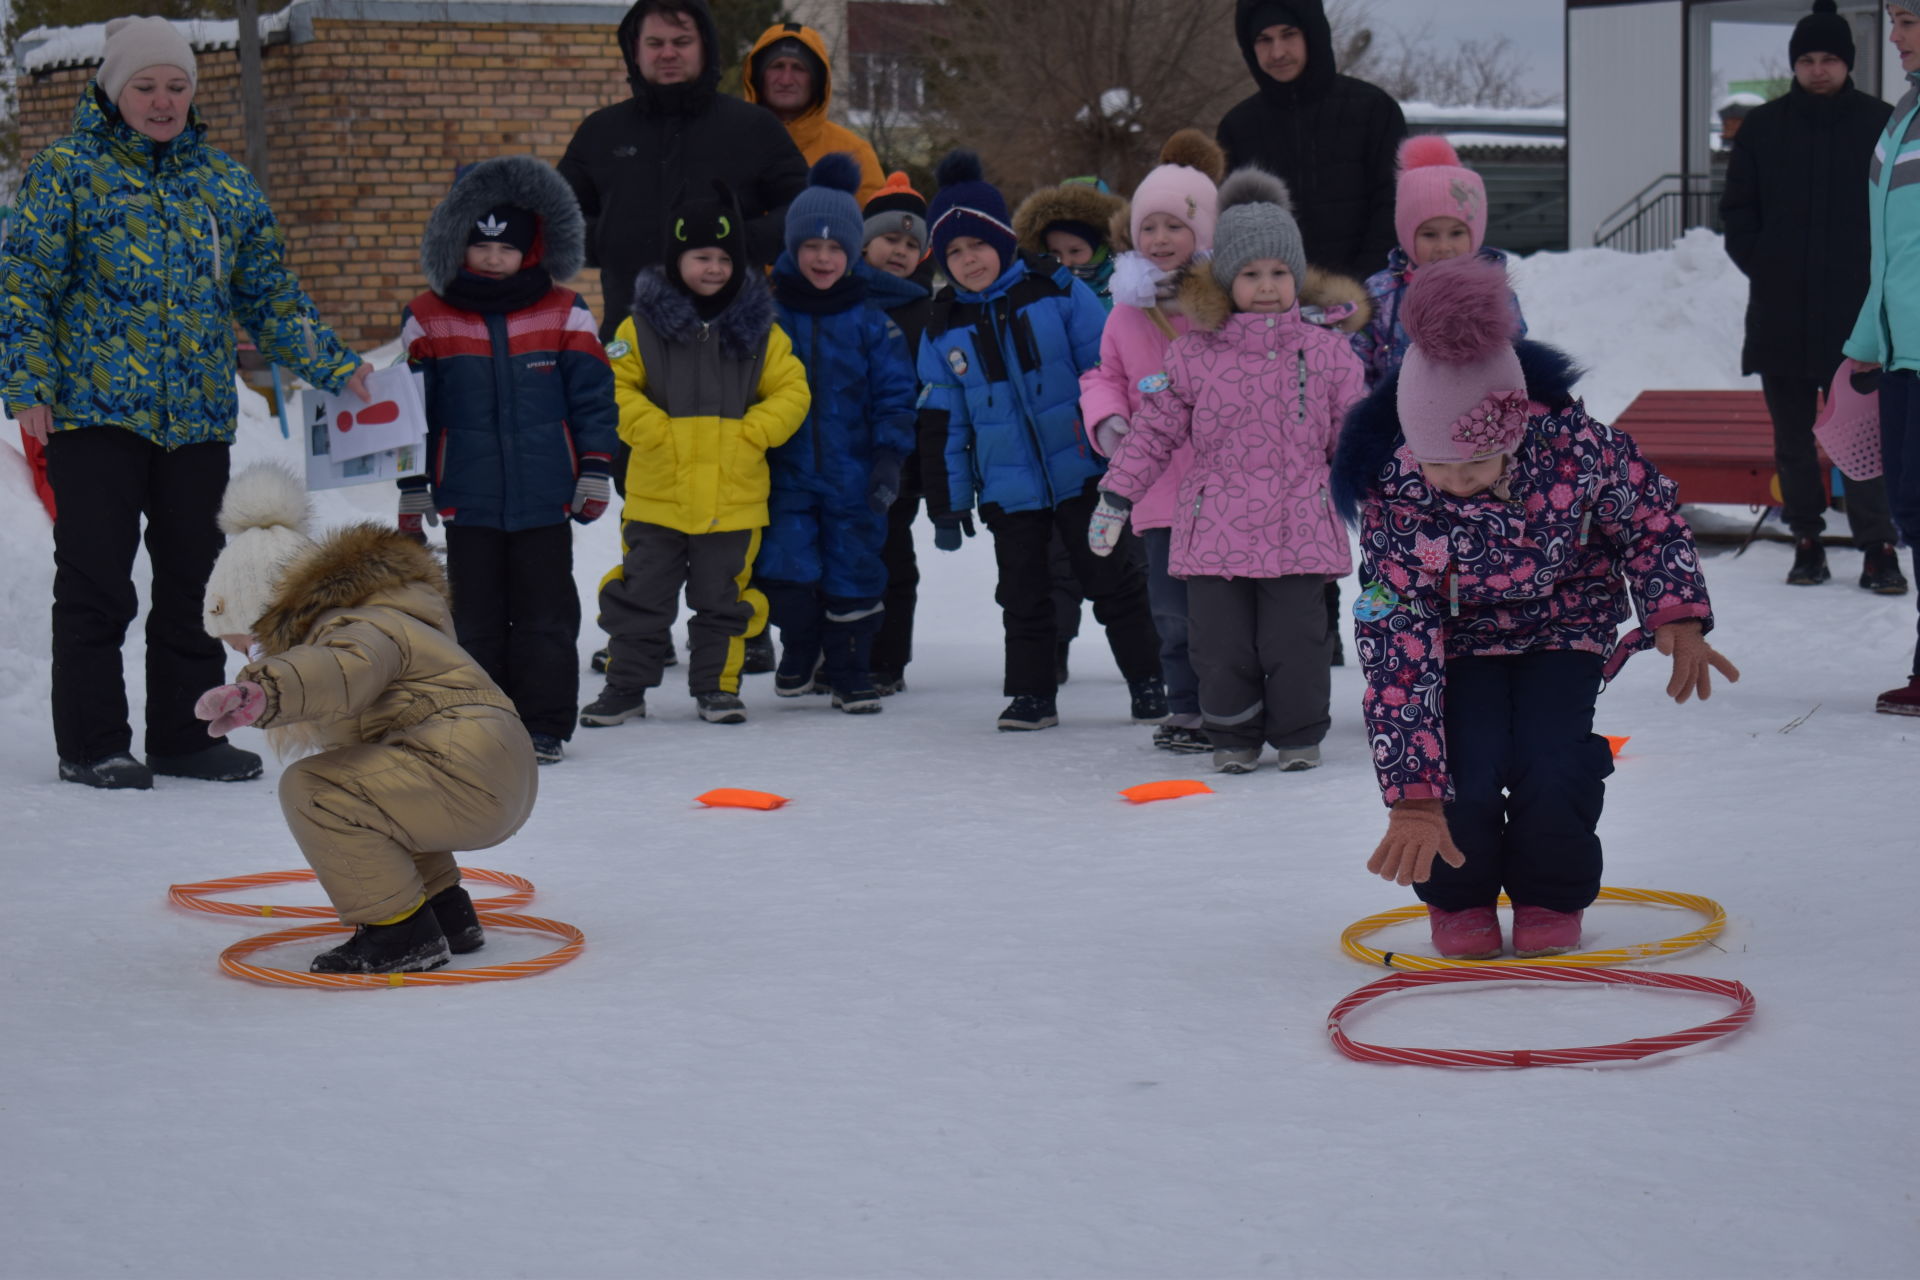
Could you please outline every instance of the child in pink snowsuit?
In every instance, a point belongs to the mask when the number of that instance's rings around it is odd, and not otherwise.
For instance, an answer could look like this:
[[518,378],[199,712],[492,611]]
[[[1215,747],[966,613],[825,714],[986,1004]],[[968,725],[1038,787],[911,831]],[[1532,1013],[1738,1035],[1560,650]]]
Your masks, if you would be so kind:
[[1179,481],[1172,518],[1169,571],[1186,583],[1192,660],[1199,679],[1199,703],[1217,771],[1242,774],[1256,768],[1263,743],[1273,745],[1282,771],[1314,768],[1329,725],[1331,630],[1324,600],[1324,583],[1352,571],[1350,546],[1328,495],[1330,461],[1343,414],[1363,395],[1363,372],[1345,337],[1301,319],[1298,291],[1308,268],[1284,184],[1257,169],[1245,169],[1229,177],[1219,190],[1219,216],[1209,272],[1214,301],[1189,313],[1193,329],[1169,346],[1163,368],[1138,381],[1142,402],[1112,459],[1088,534],[1096,553],[1108,553],[1129,510],[1161,481],[1180,447],[1191,444],[1192,462]]
[[[1578,372],[1560,351],[1515,337],[1506,272],[1497,264],[1467,257],[1422,268],[1401,312],[1412,342],[1402,367],[1348,415],[1334,469],[1335,504],[1360,527],[1363,591],[1355,606],[1358,648],[1369,681],[1364,699],[1367,735],[1391,821],[1368,869],[1414,889],[1428,907],[1433,940],[1443,958],[1486,960],[1503,949],[1495,903],[1503,889],[1514,905],[1513,947],[1523,957],[1577,949],[1582,913],[1601,887],[1601,849],[1596,829],[1612,759],[1608,742],[1592,732],[1596,695],[1631,653],[1653,646],[1674,659],[1668,693],[1680,702],[1709,695],[1712,669],[1735,681],[1739,672],[1702,638],[1714,622],[1691,533],[1679,512],[1675,487],[1619,432],[1591,419],[1570,392]],[[1640,627],[1621,640],[1616,633],[1638,608]]]

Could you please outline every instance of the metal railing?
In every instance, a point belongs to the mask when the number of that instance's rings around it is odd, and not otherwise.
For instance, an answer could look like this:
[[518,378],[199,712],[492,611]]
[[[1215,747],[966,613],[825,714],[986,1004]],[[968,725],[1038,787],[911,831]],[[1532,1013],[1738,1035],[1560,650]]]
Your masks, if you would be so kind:
[[1722,182],[1718,175],[1665,174],[1657,178],[1603,221],[1595,235],[1595,245],[1636,254],[1668,248],[1687,230],[1697,226],[1720,230],[1719,206]]

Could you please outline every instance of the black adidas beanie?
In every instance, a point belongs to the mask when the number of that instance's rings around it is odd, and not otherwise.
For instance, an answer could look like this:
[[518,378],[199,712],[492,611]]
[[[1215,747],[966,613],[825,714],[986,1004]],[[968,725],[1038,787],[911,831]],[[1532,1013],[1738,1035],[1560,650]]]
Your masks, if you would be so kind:
[[531,250],[537,231],[538,223],[535,213],[519,206],[503,204],[490,208],[470,225],[466,243],[469,247],[486,242],[497,242],[505,244],[525,255]]

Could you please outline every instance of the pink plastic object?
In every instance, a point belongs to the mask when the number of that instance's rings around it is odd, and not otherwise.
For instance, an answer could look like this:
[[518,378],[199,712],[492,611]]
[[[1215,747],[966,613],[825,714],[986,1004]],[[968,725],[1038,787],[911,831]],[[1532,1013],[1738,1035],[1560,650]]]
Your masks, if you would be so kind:
[[1864,395],[1854,389],[1851,382],[1852,361],[1844,360],[1835,376],[1826,403],[1812,428],[1816,439],[1845,477],[1850,480],[1863,481],[1881,476],[1884,470],[1881,446],[1878,395]]

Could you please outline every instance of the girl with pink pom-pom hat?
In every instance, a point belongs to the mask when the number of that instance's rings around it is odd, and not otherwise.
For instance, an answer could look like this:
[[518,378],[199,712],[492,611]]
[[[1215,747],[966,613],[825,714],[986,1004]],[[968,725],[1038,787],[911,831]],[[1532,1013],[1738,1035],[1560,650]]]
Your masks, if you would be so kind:
[[[1399,244],[1390,252],[1387,267],[1365,282],[1372,307],[1372,320],[1351,339],[1365,368],[1370,389],[1399,366],[1407,350],[1409,338],[1399,316],[1410,284],[1419,268],[1459,257],[1477,255],[1504,267],[1508,255],[1484,245],[1488,208],[1484,182],[1478,174],[1462,165],[1451,144],[1441,135],[1417,135],[1401,144],[1394,224]],[[1516,332],[1523,337],[1527,330],[1516,298],[1511,303]]]
[[[1667,691],[1677,702],[1710,695],[1713,670],[1732,682],[1739,672],[1703,639],[1714,621],[1691,532],[1679,512],[1676,489],[1624,434],[1591,419],[1570,389],[1580,374],[1563,352],[1515,337],[1505,270],[1472,256],[1425,266],[1408,289],[1402,318],[1411,341],[1404,363],[1347,416],[1332,469],[1334,504],[1360,531],[1362,592],[1355,605],[1357,647],[1368,680],[1363,705],[1375,767],[1391,817],[1368,870],[1413,888],[1428,906],[1435,948],[1447,959],[1490,959],[1503,949],[1495,902],[1503,890],[1514,904],[1513,949],[1520,957],[1559,954],[1579,947],[1581,914],[1600,889],[1602,858],[1596,827],[1612,762],[1608,741],[1593,732],[1596,696],[1632,653],[1654,647],[1674,660]],[[1623,638],[1616,633],[1638,613],[1638,627]]]

